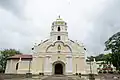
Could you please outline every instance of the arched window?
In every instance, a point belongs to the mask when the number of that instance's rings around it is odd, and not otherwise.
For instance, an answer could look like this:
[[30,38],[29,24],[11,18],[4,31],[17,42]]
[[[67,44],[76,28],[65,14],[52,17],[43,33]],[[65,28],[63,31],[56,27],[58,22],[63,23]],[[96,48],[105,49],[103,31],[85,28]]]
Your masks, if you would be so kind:
[[52,32],[54,30],[54,26],[52,26]]
[[19,63],[17,63],[16,66],[16,70],[18,70]]
[[60,27],[58,27],[58,31],[60,31]]
[[67,23],[64,24],[67,25]]
[[57,40],[60,40],[61,39],[59,35],[57,38]]
[[54,25],[54,23],[51,24]]

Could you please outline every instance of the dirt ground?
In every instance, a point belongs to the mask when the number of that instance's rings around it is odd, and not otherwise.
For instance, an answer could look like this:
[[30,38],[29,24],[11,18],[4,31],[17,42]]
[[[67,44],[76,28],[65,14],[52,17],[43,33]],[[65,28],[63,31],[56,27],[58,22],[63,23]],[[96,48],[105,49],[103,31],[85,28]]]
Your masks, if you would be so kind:
[[[107,74],[99,74],[100,78],[100,80],[120,80],[120,74],[111,74],[105,73]],[[118,79],[115,79],[116,78]]]

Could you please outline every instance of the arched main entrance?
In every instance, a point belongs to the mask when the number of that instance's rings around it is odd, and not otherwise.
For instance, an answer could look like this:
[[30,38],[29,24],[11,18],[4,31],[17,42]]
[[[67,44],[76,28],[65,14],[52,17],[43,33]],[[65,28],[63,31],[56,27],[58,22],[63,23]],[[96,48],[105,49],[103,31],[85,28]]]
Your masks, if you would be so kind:
[[63,74],[63,67],[61,63],[57,63],[56,65],[55,63],[55,74]]
[[60,75],[64,75],[65,73],[65,64],[61,61],[57,61],[53,63],[53,74],[56,75],[56,74]]

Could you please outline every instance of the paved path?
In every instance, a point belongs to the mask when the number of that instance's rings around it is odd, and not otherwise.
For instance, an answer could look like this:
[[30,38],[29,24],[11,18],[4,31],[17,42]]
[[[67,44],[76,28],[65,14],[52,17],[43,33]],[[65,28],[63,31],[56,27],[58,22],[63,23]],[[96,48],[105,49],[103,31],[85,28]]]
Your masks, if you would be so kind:
[[[120,80],[120,74],[108,74],[106,73],[106,74],[100,74],[99,76],[100,76],[100,80]],[[115,78],[115,77],[117,77]],[[117,78],[117,79],[116,78]]]
[[83,79],[78,78],[80,77],[72,76],[59,76],[61,75],[57,76],[56,75],[54,76],[50,76],[42,80],[85,80]]
[[[88,77],[82,76],[84,77],[79,78],[81,77],[75,76],[67,76],[59,75],[55,75],[53,76],[44,76],[37,78],[39,77],[28,78],[22,79],[18,78],[20,79],[16,78],[12,79],[4,79],[7,80],[89,80]],[[97,78],[97,79],[94,80],[101,80]],[[100,79],[103,80],[107,80],[105,79]]]

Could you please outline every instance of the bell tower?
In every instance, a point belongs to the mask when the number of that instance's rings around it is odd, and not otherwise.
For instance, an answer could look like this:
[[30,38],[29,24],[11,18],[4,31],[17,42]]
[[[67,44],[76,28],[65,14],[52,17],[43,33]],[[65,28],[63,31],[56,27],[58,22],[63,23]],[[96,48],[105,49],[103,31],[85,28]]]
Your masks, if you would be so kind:
[[68,40],[68,36],[67,27],[67,23],[64,21],[63,20],[60,16],[56,19],[57,20],[53,22],[51,27],[51,31],[50,35],[52,40],[55,41],[64,41]]

